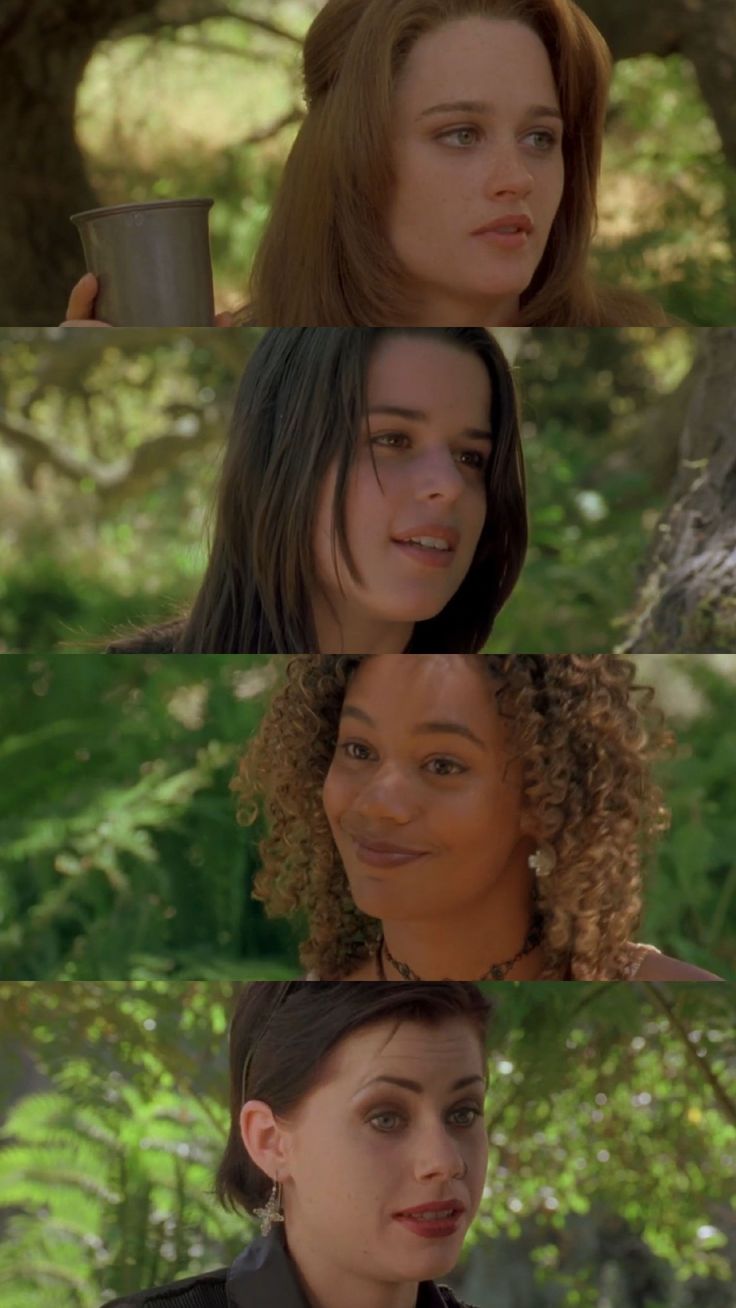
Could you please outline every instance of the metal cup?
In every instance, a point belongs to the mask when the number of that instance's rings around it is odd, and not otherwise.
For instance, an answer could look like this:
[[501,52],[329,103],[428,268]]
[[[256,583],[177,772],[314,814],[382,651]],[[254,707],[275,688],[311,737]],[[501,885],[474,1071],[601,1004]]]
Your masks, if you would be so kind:
[[200,198],[113,206],[72,215],[71,220],[79,230],[88,270],[98,278],[99,288],[95,309],[97,317],[116,326],[182,327],[213,326],[214,300],[207,217],[214,200]]

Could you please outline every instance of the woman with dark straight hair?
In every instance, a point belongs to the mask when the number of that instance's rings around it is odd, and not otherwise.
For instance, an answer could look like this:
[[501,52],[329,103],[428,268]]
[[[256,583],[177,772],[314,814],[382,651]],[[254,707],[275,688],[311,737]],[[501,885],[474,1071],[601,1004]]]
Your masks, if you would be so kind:
[[519,576],[527,546],[525,486],[516,395],[509,366],[498,343],[484,329],[301,329],[272,330],[263,335],[241,378],[220,478],[213,537],[205,576],[190,611],[174,621],[115,640],[111,652],[332,652],[473,651],[481,649]]
[[[454,325],[629,326],[667,323],[663,310],[635,292],[595,285],[589,267],[612,59],[602,35],[574,0],[327,0],[310,28],[304,45],[303,74],[307,112],[290,154],[252,270],[247,310],[217,318],[222,325],[238,320],[270,326],[319,325]],[[91,320],[97,285],[89,274],[71,293],[68,319]]]
[[489,1004],[477,986],[459,983],[363,986],[338,983],[254,982],[244,987],[236,1003],[230,1027],[230,1133],[215,1185],[220,1202],[258,1219],[261,1233],[229,1267],[115,1301],[115,1307],[165,1303],[175,1308],[337,1308],[351,1304],[370,1304],[377,1308],[464,1308],[452,1292],[434,1281],[452,1270],[481,1199],[487,1171],[488,1143],[484,1122]]

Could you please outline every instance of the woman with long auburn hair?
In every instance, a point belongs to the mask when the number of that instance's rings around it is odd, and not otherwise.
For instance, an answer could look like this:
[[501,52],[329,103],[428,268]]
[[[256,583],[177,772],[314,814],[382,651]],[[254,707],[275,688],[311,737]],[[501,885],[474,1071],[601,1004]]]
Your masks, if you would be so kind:
[[[218,317],[220,326],[240,322],[271,326],[524,325],[584,327],[665,324],[663,310],[634,292],[596,286],[589,269],[611,66],[610,51],[598,30],[574,0],[327,0],[307,34],[302,58],[307,113],[290,153],[252,269],[248,308]],[[71,321],[91,321],[97,284],[88,273],[73,291],[66,317]]]
[[299,329],[273,329],[262,336],[241,379],[220,477],[213,537],[205,576],[189,612],[161,626],[123,636],[109,647],[112,652],[384,652],[481,649],[519,576],[527,545],[525,485],[516,394],[509,366],[498,343],[484,329]]
[[[273,324],[449,324],[590,326],[664,323],[663,312],[637,295],[595,287],[588,269],[611,66],[610,53],[600,33],[573,0],[328,0],[310,28],[304,47],[304,82],[308,112],[291,153],[254,266],[251,303],[255,321]],[[483,226],[506,218],[522,230],[482,232]]]

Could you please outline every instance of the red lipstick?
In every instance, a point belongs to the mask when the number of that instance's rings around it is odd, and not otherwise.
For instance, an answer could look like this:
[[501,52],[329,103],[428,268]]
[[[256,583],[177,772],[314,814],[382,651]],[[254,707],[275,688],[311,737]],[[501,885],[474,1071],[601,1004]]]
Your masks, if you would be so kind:
[[456,1233],[466,1207],[457,1201],[447,1200],[417,1206],[394,1214],[394,1218],[409,1230],[420,1237],[437,1239],[446,1238]]

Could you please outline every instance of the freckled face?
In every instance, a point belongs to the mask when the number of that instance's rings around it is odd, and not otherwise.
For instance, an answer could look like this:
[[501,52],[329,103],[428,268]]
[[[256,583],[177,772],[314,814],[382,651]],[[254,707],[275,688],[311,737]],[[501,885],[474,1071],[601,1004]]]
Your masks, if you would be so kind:
[[[482,311],[497,297],[514,300],[528,287],[546,246],[565,186],[559,101],[550,62],[542,41],[530,28],[518,22],[473,16],[446,24],[417,39],[401,72],[395,94],[395,164],[397,181],[389,221],[389,236],[396,254],[420,287],[426,303],[463,302]],[[507,217],[513,228],[514,216],[532,221],[532,231],[475,235],[488,224]]]
[[[383,1022],[358,1031],[344,1039],[334,1052],[321,1082],[303,1102],[293,1120],[284,1190],[287,1231],[294,1237],[296,1249],[324,1250],[340,1271],[370,1281],[389,1283],[426,1280],[446,1274],[456,1263],[465,1233],[480,1203],[487,1165],[487,1141],[483,1119],[485,1062],[475,1030],[462,1018],[451,1018],[434,1027],[415,1022]],[[428,1238],[395,1217],[399,1211],[436,1201],[453,1202],[461,1208],[451,1231]]]
[[351,613],[385,622],[411,623],[436,616],[456,593],[471,565],[486,516],[485,470],[491,454],[490,411],[490,378],[481,360],[472,353],[426,337],[387,335],[379,341],[369,365],[366,381],[368,415],[349,477],[346,510],[348,540],[362,583],[354,581],[339,553],[335,562],[332,550],[332,505],[336,472],[334,468],[323,486],[318,505],[314,546],[319,585],[339,614],[349,621]]
[[493,685],[482,662],[471,655],[380,655],[363,661],[349,683],[343,707],[336,750],[323,787],[323,804],[357,906],[370,916],[384,920],[417,922],[480,912],[508,878],[518,878],[532,845],[520,830],[522,795],[520,763],[511,761],[505,725],[498,712]]

